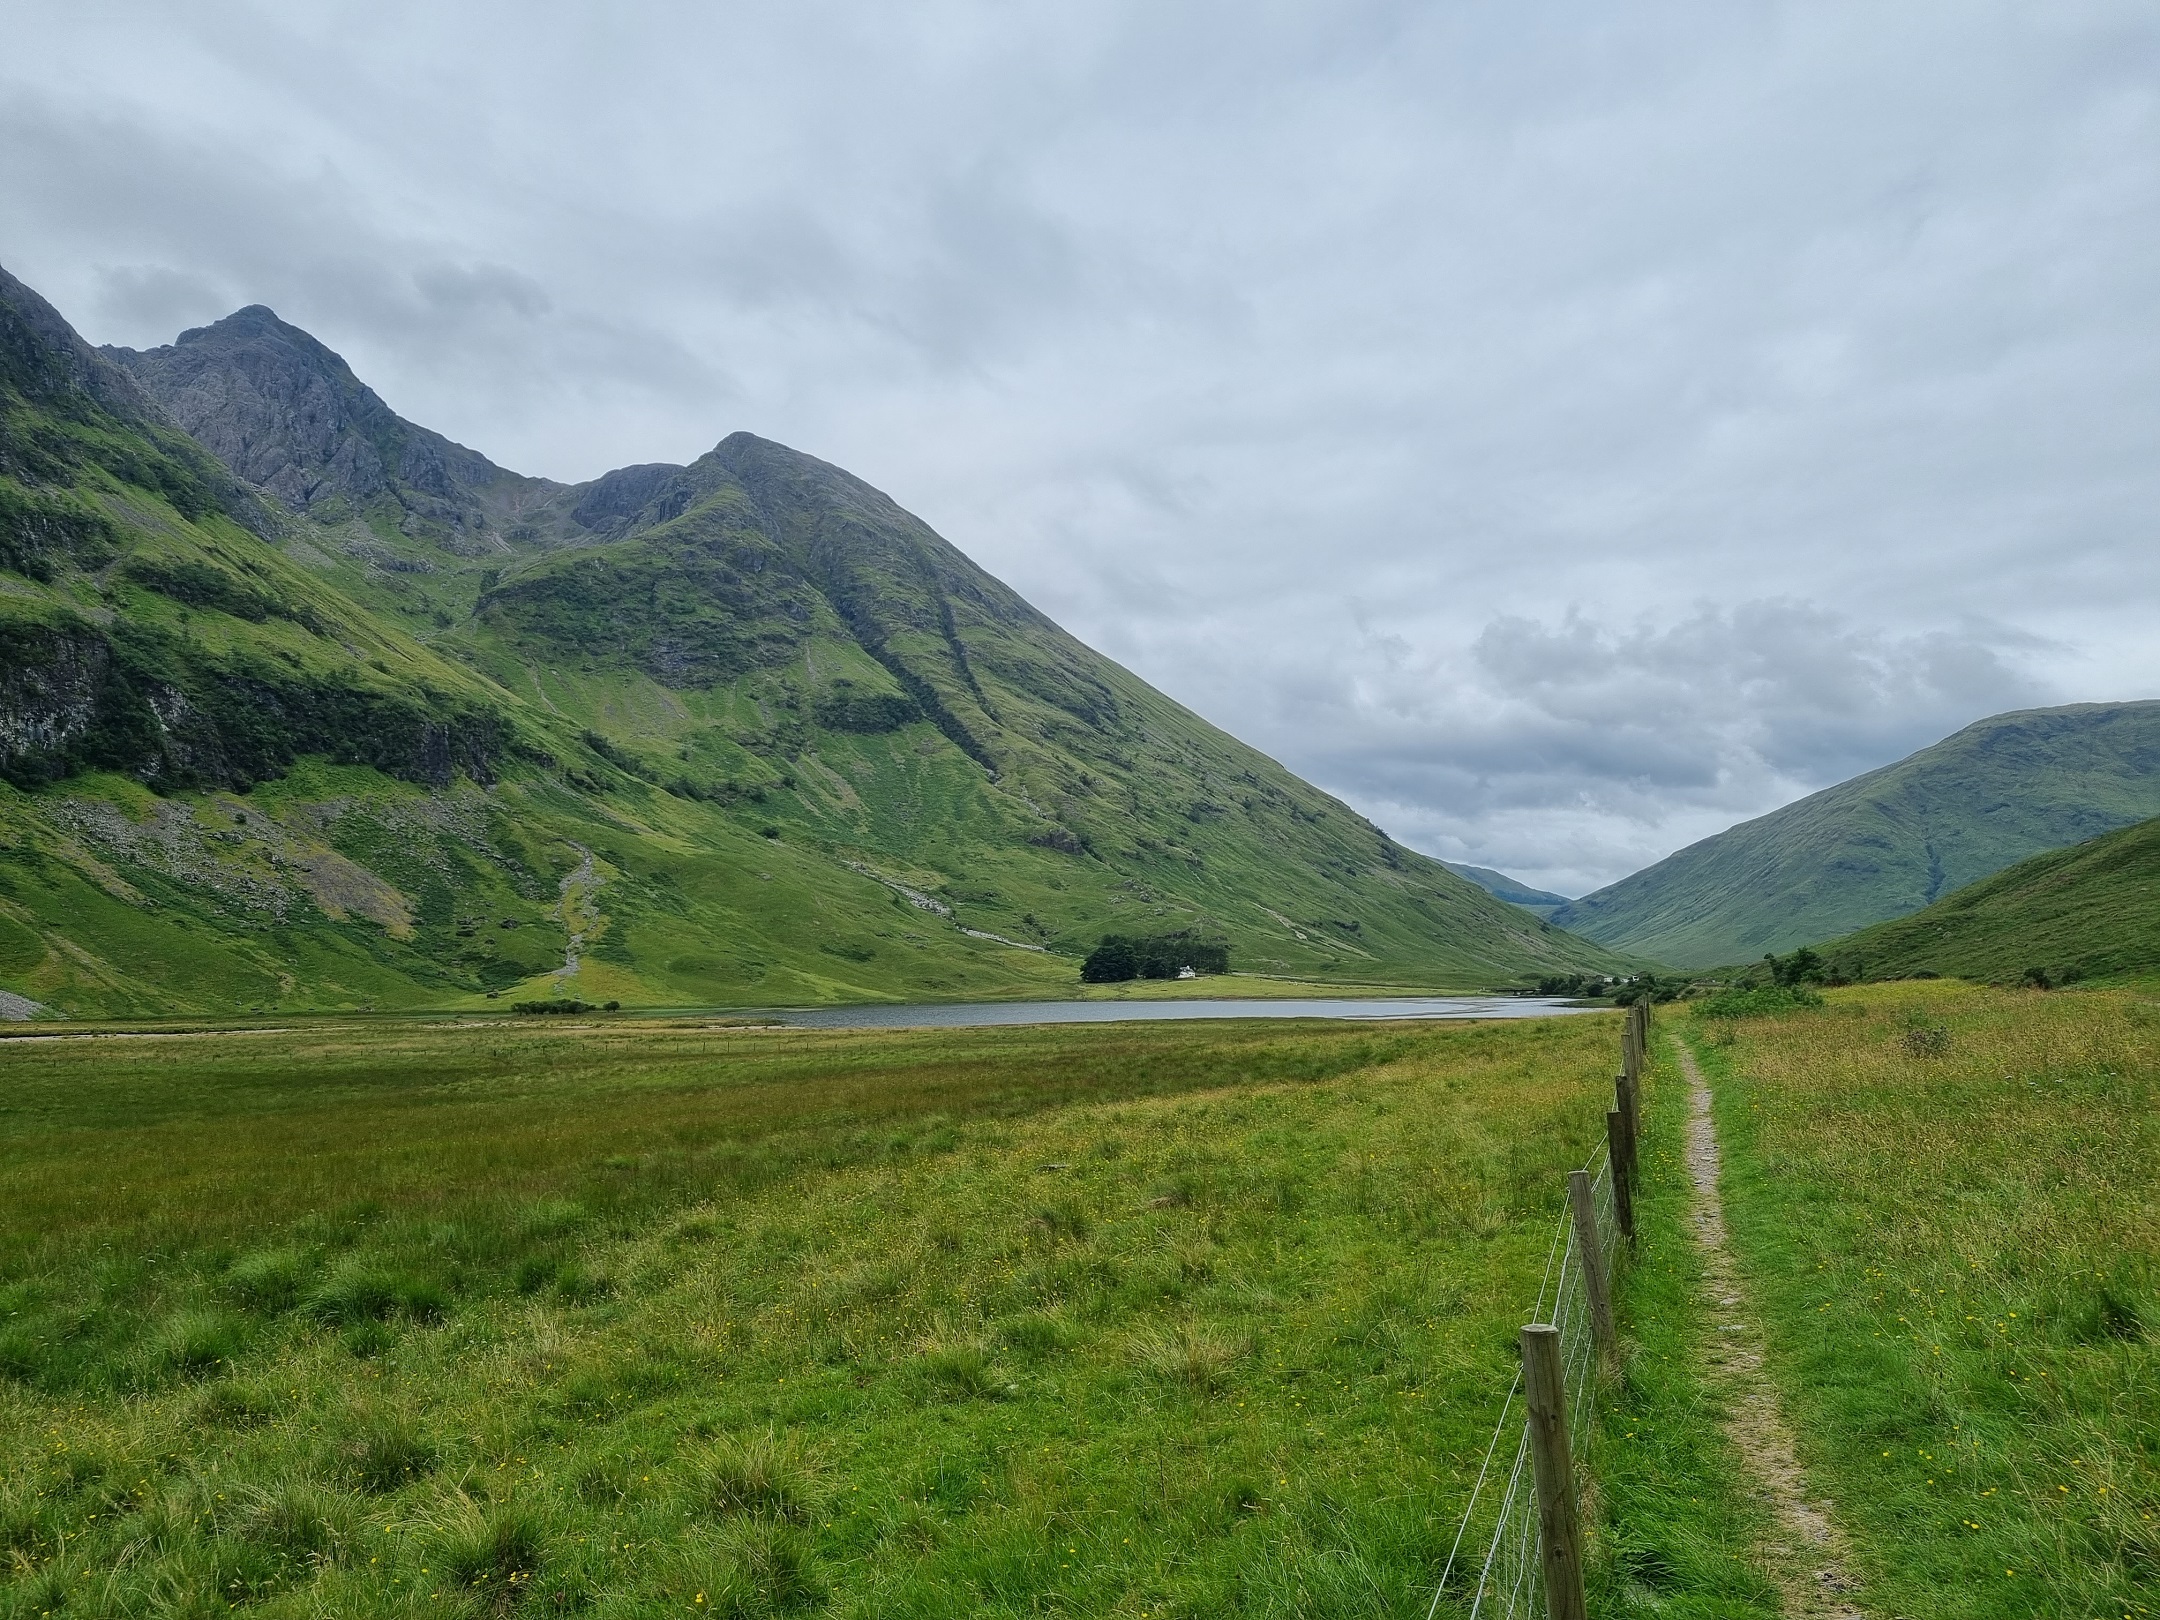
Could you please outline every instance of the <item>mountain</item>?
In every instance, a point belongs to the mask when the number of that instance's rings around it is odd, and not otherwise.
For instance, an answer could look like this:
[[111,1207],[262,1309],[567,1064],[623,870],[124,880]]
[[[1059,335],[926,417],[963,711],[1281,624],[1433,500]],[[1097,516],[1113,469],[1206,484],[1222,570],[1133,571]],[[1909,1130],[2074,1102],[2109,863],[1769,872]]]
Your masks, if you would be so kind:
[[564,485],[507,472],[480,454],[398,417],[332,350],[257,304],[149,352],[109,346],[98,352],[130,374],[178,425],[240,478],[347,539],[364,558],[380,549],[376,529],[389,528],[398,540],[461,557],[499,556],[569,529]]
[[1185,933],[1227,943],[1237,969],[1355,982],[1477,986],[1616,964],[1615,956],[1499,903],[1076,641],[877,490],[813,457],[740,433],[691,464],[630,467],[579,486],[522,478],[395,416],[328,348],[256,308],[142,355],[92,352],[38,296],[9,279],[0,292],[0,990],[73,1013],[460,1005],[555,993],[675,1006],[1063,993],[1102,933]]
[[1906,758],[1711,837],[1550,914],[1552,923],[1621,950],[1683,968],[1730,964],[1837,937],[1878,921],[1906,915],[2014,862],[2160,813],[2160,702],[2140,701],[2019,711],[1984,719]]
[[1935,975],[1999,982],[2065,983],[2160,973],[2160,818],[2024,860],[1904,918],[1883,923],[1820,948],[1838,976],[1860,979],[1895,979]]
[[1494,869],[1468,864],[1442,861],[1447,869],[1479,886],[1497,898],[1543,917],[1570,903],[1568,897],[1535,888]]

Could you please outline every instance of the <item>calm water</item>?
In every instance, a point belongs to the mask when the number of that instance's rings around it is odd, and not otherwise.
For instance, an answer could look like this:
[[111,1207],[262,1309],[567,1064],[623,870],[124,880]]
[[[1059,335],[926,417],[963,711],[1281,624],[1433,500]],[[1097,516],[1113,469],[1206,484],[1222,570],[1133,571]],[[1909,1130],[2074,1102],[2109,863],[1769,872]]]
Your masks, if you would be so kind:
[[1560,998],[1494,996],[1371,999],[1079,1001],[844,1006],[828,1008],[775,1010],[769,1014],[775,1023],[818,1028],[964,1027],[1167,1020],[1263,1018],[1382,1019],[1442,1020],[1545,1017],[1599,1009],[1572,1005]]

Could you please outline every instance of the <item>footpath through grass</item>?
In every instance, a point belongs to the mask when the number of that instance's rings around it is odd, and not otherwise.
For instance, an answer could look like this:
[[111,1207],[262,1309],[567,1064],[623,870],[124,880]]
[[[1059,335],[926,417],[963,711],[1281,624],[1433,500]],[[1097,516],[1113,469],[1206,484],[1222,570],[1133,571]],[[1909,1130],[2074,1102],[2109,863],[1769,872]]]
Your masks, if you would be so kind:
[[1772,1370],[1816,1488],[1838,1503],[1870,1610],[1927,1620],[2136,1615],[2160,1611],[2160,1140],[2160,998],[2135,992],[1997,992],[1937,981],[1834,992],[1825,1008],[1690,1029],[1716,1088],[1728,1224],[1765,1316]]
[[370,1615],[430,1613],[1374,1616],[1421,1613],[1501,1398],[1563,1188],[1599,1128],[1616,1024],[1588,1018],[1469,1026],[1175,1025],[836,1034],[673,1027],[344,1026],[269,1034],[0,1041],[0,1613]]
[[1711,1371],[1706,1353],[1716,1323],[1704,1292],[1702,1257],[1691,1230],[1691,1184],[1686,1160],[1687,1086],[1670,1052],[1671,1026],[1685,1015],[1661,1008],[1645,1083],[1636,1212],[1639,1246],[1618,1268],[1622,1373],[1603,1393],[1589,1462],[1595,1528],[1587,1579],[1592,1612],[1604,1620],[1775,1620],[1782,1610],[1764,1551],[1774,1530],[1724,1427],[1727,1391]]

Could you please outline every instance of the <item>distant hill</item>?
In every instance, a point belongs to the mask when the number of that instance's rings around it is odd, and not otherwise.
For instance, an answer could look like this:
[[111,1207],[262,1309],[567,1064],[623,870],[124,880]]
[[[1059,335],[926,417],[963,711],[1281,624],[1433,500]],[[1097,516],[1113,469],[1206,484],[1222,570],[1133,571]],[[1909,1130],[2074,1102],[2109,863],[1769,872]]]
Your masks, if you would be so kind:
[[1461,863],[1442,861],[1449,870],[1476,884],[1497,898],[1541,916],[1548,916],[1557,909],[1570,904],[1568,897],[1535,888],[1494,869]]
[[2033,856],[1904,918],[1878,925],[1818,948],[1839,975],[1861,979],[1897,979],[1929,974],[1999,982],[2023,982],[2034,976],[2053,984],[2160,972],[2160,820],[2154,818],[2065,849]]
[[2012,712],[1983,720],[1909,757],[1727,830],[1550,914],[1555,924],[1620,949],[1675,966],[1694,967],[1749,961],[1910,913],[2027,856],[2160,814],[2160,701],[2141,701]]
[[1224,941],[1236,968],[1343,981],[1479,986],[1614,964],[1613,955],[1493,899],[1082,645],[877,490],[810,456],[740,433],[688,466],[632,466],[577,487],[523,477],[395,415],[329,348],[257,307],[144,354],[92,351],[41,298],[0,271],[0,1010],[29,1001],[80,1013],[458,1005],[560,995],[672,1006],[1057,993],[1076,986],[1079,958],[1106,932]]

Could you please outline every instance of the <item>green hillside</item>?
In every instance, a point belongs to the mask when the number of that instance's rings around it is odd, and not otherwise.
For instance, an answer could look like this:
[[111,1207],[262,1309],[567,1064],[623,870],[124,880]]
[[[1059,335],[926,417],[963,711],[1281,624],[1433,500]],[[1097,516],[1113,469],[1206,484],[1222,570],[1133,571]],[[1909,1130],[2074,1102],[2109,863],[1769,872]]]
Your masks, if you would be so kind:
[[[1193,935],[1227,942],[1235,968],[1341,982],[1482,986],[1615,959],[1496,901],[1079,644],[876,490],[821,462],[741,433],[689,467],[639,466],[575,488],[521,478],[395,417],[324,347],[257,309],[123,364],[91,350],[28,288],[0,279],[0,992],[69,1012],[456,1006],[540,995],[680,1006],[1057,994],[1076,988],[1078,958],[1104,933]],[[276,499],[244,483],[173,424],[168,405],[211,443],[245,444]]]
[[1857,979],[1899,979],[1930,975],[1996,982],[2071,982],[2160,972],[2160,818],[2019,862],[1912,915],[1867,929],[1819,949],[1838,974]]
[[1906,758],[1716,835],[1551,914],[1552,923],[1622,950],[1684,968],[1753,960],[1913,912],[2020,859],[2160,814],[2160,702],[2141,701],[2012,712],[1986,719]]
[[1506,874],[1490,868],[1457,862],[1441,862],[1447,869],[1477,885],[1502,900],[1544,917],[1570,902],[1566,896],[1538,889]]

